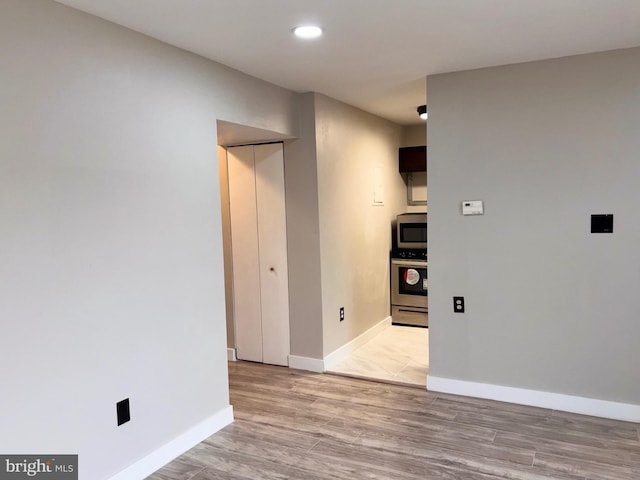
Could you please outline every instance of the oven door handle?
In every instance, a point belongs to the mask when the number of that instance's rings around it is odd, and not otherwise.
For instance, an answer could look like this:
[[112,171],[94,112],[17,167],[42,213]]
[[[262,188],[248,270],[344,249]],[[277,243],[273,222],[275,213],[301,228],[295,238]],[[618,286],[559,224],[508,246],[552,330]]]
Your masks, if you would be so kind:
[[402,260],[392,259],[391,261],[392,265],[415,267],[421,268],[419,267],[425,267],[429,266],[427,261],[413,260]]

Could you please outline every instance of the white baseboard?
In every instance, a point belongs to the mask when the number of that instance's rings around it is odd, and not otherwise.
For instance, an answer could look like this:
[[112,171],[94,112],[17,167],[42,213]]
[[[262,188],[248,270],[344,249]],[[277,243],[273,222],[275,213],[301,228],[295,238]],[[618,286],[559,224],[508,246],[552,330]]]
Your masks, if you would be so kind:
[[391,325],[392,320],[391,316],[389,316],[349,342],[335,350],[324,358],[324,364],[325,370],[329,370],[338,363],[346,358],[357,349],[371,340]]
[[640,419],[640,405],[628,404],[556,393],[465,381],[427,375],[427,390],[432,391],[488,399],[575,413],[638,423]]
[[234,348],[227,348],[228,360],[229,361],[237,361],[236,349]]
[[222,410],[200,423],[196,425],[183,434],[146,456],[109,479],[110,480],[143,480],[153,473],[179,456],[218,431],[233,422],[233,411],[232,406],[227,406]]
[[321,373],[325,371],[324,362],[322,359],[317,359],[308,357],[304,357],[289,355],[289,368],[297,369]]

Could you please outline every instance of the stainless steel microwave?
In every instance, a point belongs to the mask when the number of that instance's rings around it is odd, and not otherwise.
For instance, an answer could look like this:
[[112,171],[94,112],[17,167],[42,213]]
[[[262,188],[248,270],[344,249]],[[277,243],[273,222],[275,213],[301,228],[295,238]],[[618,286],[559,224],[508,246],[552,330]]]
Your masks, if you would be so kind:
[[397,247],[400,249],[427,249],[427,212],[423,213],[408,213],[397,215]]

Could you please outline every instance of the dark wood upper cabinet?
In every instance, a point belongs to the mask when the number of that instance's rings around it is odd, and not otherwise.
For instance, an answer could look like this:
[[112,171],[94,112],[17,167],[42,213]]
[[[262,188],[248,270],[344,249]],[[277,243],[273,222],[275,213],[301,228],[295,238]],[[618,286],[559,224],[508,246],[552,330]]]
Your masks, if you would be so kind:
[[399,173],[426,172],[427,154],[426,146],[414,146],[412,147],[403,147],[399,148]]

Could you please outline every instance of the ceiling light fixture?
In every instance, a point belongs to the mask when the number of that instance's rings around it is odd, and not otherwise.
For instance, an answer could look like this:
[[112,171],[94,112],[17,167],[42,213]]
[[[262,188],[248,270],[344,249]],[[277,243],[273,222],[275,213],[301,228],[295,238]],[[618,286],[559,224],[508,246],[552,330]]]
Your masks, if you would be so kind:
[[416,108],[420,118],[424,120],[427,120],[428,116],[427,110],[427,106],[426,105],[422,105]]
[[321,27],[313,25],[304,25],[293,28],[293,34],[299,38],[306,39],[312,39],[320,37],[324,33]]

